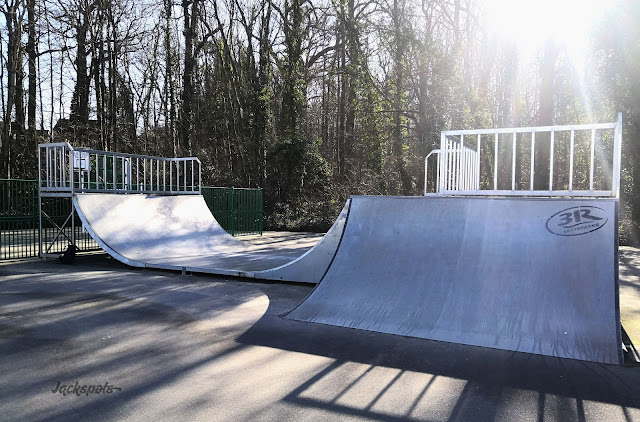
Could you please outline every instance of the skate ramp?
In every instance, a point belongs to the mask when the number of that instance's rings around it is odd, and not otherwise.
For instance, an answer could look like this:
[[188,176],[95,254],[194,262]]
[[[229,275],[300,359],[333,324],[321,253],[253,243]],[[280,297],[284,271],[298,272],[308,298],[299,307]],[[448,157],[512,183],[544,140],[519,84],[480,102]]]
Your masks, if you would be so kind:
[[104,250],[120,261],[131,266],[200,272],[272,280],[279,280],[317,283],[325,273],[338,247],[347,218],[349,203],[348,201],[335,223],[320,242],[301,256],[299,251],[294,249],[254,248],[228,234],[213,217],[201,195],[158,196],[137,194],[101,194],[75,194],[73,201],[84,227]]
[[287,318],[292,319],[422,338],[567,358],[618,364],[622,362],[617,277],[617,200],[585,200],[392,197],[352,197],[348,224],[334,261],[319,285]]

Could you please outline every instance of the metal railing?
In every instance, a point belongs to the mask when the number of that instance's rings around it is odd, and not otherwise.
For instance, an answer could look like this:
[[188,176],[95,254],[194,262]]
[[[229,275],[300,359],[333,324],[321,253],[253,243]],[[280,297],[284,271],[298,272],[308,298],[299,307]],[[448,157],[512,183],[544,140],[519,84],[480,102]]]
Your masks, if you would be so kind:
[[[458,130],[442,131],[440,149],[432,151],[425,159],[425,176],[424,195],[530,196],[551,197],[608,197],[619,198],[620,184],[622,129],[622,113],[618,113],[618,120],[613,123],[514,128]],[[429,183],[428,164],[431,155],[437,158],[436,182]],[[548,144],[548,162],[536,163],[536,152],[540,153],[541,140]],[[544,187],[536,186],[536,173],[541,163],[544,168]],[[536,150],[536,137],[540,141]],[[430,193],[428,186],[434,186]],[[561,148],[564,155],[558,153]]]
[[203,197],[209,208],[216,219],[224,229],[232,235],[237,236],[257,234],[261,235],[263,230],[263,189],[232,188],[222,187],[202,187],[202,193]]
[[102,151],[80,148],[75,149],[68,143],[39,144],[39,183],[41,194],[45,196],[60,196],[76,192],[143,193],[156,194],[201,194],[201,164],[198,158],[193,157],[177,158],[169,158]]
[[38,215],[38,182],[34,180],[0,179],[0,260],[24,258],[38,256],[39,252],[40,236],[48,247],[48,253],[61,253],[68,247],[70,237],[76,238],[76,245],[82,251],[101,249],[84,230],[82,226],[74,227],[75,233],[71,233],[72,228],[68,226],[59,232],[60,228],[68,217],[71,209],[71,198],[57,197],[41,198],[42,212],[49,217],[40,222]]

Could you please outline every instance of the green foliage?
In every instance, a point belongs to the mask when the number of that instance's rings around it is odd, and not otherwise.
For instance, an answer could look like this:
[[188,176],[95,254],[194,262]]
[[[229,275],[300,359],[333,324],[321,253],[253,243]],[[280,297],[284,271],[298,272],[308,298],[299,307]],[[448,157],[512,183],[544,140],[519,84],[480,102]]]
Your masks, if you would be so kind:
[[605,18],[595,36],[594,65],[597,77],[593,89],[596,95],[594,111],[599,114],[612,115],[617,111],[623,111],[623,134],[621,184],[621,243],[640,246],[640,145],[638,141],[640,135],[640,62],[640,2],[629,0],[621,0]]
[[331,202],[328,195],[330,191],[331,175],[330,167],[319,151],[319,142],[309,142],[299,137],[292,136],[281,139],[275,143],[268,153],[267,158],[271,169],[268,173],[265,191],[265,212],[266,216],[265,225],[268,230],[274,228],[296,230],[324,230],[333,213],[324,213],[328,210],[326,204]]
[[[440,131],[448,129],[537,125],[542,109],[552,108],[554,124],[611,121],[618,110],[624,112],[622,188],[623,235],[627,242],[640,240],[640,64],[640,1],[620,0],[604,19],[591,40],[594,47],[580,63],[560,45],[547,63],[543,39],[538,50],[524,54],[513,40],[499,38],[486,23],[480,3],[395,0],[388,2],[350,0],[323,2],[300,0],[229,2],[184,2],[182,11],[168,0],[157,10],[142,8],[139,2],[127,1],[95,3],[88,16],[78,3],[53,2],[46,25],[38,25],[40,43],[57,38],[67,40],[64,44],[38,45],[43,57],[39,78],[42,102],[38,110],[58,109],[71,111],[69,130],[54,133],[56,140],[68,140],[77,145],[159,155],[182,154],[179,133],[189,131],[188,148],[203,161],[203,177],[206,184],[265,188],[265,211],[273,227],[320,228],[333,217],[349,194],[419,195],[424,181],[424,157],[440,144]],[[33,175],[35,160],[23,151],[35,149],[36,137],[18,129],[24,112],[14,98],[2,128],[1,169],[17,177]],[[492,150],[481,150],[485,185],[493,184]],[[195,9],[195,20],[189,29],[177,13]],[[551,95],[542,86],[548,63],[553,83]],[[588,159],[576,155],[575,169],[587,169]],[[121,22],[103,20],[119,9]],[[526,164],[531,158],[521,151],[515,159]],[[159,25],[142,30],[139,25],[154,20]],[[185,55],[187,33],[193,50]],[[558,144],[557,154],[566,154],[566,145]],[[566,172],[568,163],[560,161],[557,168]],[[50,75],[69,75],[69,80],[58,80]],[[502,168],[498,177],[505,180],[509,173]],[[510,154],[506,147],[500,147],[501,156]],[[11,72],[6,58],[6,81]],[[9,104],[8,85],[3,103]],[[578,171],[575,181],[584,183]],[[518,174],[520,184],[527,173]]]
[[271,170],[268,174],[267,181],[267,188],[272,197],[278,202],[291,204],[306,197],[314,197],[322,196],[326,191],[330,181],[331,174],[328,163],[319,152],[319,142],[309,142],[297,136],[291,136],[282,139],[275,143],[268,153],[267,157]]

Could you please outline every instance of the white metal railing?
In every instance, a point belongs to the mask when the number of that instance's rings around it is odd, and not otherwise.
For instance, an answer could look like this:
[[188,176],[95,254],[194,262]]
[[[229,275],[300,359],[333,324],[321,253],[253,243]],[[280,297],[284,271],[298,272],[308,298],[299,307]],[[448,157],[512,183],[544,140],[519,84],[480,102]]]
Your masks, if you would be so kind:
[[[619,112],[617,121],[613,123],[537,127],[488,129],[453,130],[441,132],[441,148],[433,151],[425,158],[425,172],[424,195],[528,196],[557,197],[610,197],[619,198],[620,182],[622,127],[622,113]],[[535,157],[536,153],[536,136],[540,134],[548,134],[549,149],[548,176],[548,189],[534,189],[536,169]],[[588,172],[583,178],[588,181],[588,187],[575,188],[576,134],[584,134],[589,139],[587,164]],[[612,156],[597,158],[607,160],[605,167],[610,163],[604,178],[607,186],[595,189],[596,150],[605,149],[597,143],[603,139],[602,132],[613,132]],[[554,155],[554,151],[559,141],[559,134],[565,134],[563,141],[568,143],[568,181],[561,186],[554,186],[554,169],[557,173],[558,161]],[[505,173],[504,165],[500,157],[500,144],[509,143],[511,151],[510,169],[506,169],[511,187],[499,189],[499,170]],[[428,192],[428,162],[430,156],[435,156],[437,160],[436,182],[432,192]],[[520,171],[529,171],[529,181],[516,180],[518,151],[528,154],[528,160],[520,160]],[[504,139],[505,135],[510,135],[508,141]]]
[[[480,152],[475,148],[464,143],[464,137],[457,138],[453,136],[447,136],[444,141],[445,149],[447,152],[447,167],[452,169],[444,179],[444,186],[445,190],[466,191],[479,189],[479,174]],[[425,195],[428,191],[428,182],[429,158],[433,156],[436,166],[436,175],[440,175],[440,154],[442,150],[438,149],[430,152],[425,158],[425,182],[424,189]]]
[[69,143],[39,144],[39,183],[41,195],[50,196],[64,196],[78,192],[173,194],[201,194],[201,164],[198,158],[193,157],[179,158],[169,158],[102,151],[80,148],[74,149]]

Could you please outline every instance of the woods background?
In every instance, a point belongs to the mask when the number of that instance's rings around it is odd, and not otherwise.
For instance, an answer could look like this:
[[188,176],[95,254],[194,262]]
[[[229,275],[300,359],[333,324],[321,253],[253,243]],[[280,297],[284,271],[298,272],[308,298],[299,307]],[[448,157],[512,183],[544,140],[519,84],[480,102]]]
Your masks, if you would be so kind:
[[[68,140],[73,146],[161,156],[197,156],[202,160],[205,185],[264,188],[266,229],[326,230],[350,194],[421,195],[424,178],[424,156],[439,145],[441,130],[615,121],[617,111],[623,111],[622,242],[636,244],[640,217],[640,1],[626,0],[611,1],[588,26],[580,25],[578,14],[549,7],[549,21],[530,22],[526,11],[502,22],[493,20],[486,2],[476,0],[108,0],[0,0],[4,22],[0,22],[1,178],[37,178],[36,145],[43,142]],[[555,27],[539,32],[534,45],[523,46],[513,32],[499,30],[506,24],[534,33],[546,23]],[[567,41],[566,33],[585,27],[577,35],[585,47],[577,53]]]

